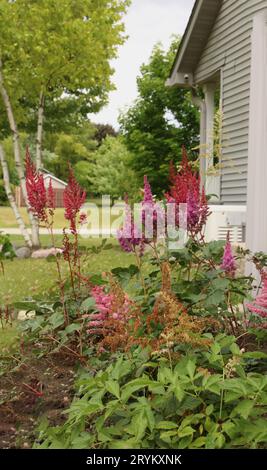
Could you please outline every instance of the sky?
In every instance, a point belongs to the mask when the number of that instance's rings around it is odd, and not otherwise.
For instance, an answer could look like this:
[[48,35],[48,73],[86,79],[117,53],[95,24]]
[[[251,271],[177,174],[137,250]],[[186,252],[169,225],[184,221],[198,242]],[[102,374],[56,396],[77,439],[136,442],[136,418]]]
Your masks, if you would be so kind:
[[182,35],[187,24],[195,0],[132,0],[132,3],[124,20],[125,24],[126,33],[129,38],[118,50],[118,58],[110,63],[115,70],[113,77],[113,82],[117,89],[110,93],[109,104],[98,114],[90,115],[90,118],[93,122],[113,125],[117,130],[118,124],[117,120],[120,110],[126,109],[137,97],[136,77],[139,75],[140,66],[148,61],[154,45],[160,41],[166,50],[170,44],[172,34],[178,34]]

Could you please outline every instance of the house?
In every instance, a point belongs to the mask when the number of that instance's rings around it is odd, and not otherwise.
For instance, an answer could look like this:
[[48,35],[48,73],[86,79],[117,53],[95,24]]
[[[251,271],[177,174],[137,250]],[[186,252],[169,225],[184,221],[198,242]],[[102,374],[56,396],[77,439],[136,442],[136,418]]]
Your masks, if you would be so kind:
[[[196,0],[190,19],[176,56],[170,76],[167,82],[168,86],[186,87],[192,90],[193,100],[199,106],[201,114],[200,145],[201,177],[208,193],[218,196],[213,199],[214,213],[227,215],[229,228],[236,229],[240,236],[245,237],[247,247],[254,251],[267,251],[267,0]],[[222,114],[220,163],[214,162],[214,126],[215,100],[219,95]],[[203,99],[196,96],[196,87],[202,87]],[[217,166],[217,172],[208,171]],[[221,227],[225,232],[227,227]]]
[[[54,192],[55,196],[55,206],[56,208],[60,208],[64,207],[63,201],[63,197],[64,189],[66,188],[67,184],[67,183],[61,180],[52,174],[48,171],[44,169],[41,169],[43,170],[39,170],[43,173],[45,187],[48,188],[50,180],[51,179]],[[21,187],[17,187],[16,190],[15,197],[16,195],[16,202],[19,207],[25,207],[25,202],[23,196]]]

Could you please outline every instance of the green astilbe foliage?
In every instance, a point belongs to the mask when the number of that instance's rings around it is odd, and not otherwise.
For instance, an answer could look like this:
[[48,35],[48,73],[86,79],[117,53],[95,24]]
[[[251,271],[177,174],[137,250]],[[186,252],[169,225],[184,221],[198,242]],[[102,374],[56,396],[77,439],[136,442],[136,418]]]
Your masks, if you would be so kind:
[[267,434],[265,417],[267,398],[267,377],[256,373],[247,373],[245,369],[246,359],[236,344],[233,337],[218,335],[209,352],[182,357],[172,368],[167,360],[151,360],[148,351],[136,352],[128,358],[121,356],[104,370],[100,370],[95,376],[87,372],[80,375],[77,384],[77,394],[66,413],[67,421],[61,426],[50,428],[44,421],[40,427],[39,438],[35,448],[108,448],[167,449],[204,448],[208,449],[235,448],[259,448],[267,446]]

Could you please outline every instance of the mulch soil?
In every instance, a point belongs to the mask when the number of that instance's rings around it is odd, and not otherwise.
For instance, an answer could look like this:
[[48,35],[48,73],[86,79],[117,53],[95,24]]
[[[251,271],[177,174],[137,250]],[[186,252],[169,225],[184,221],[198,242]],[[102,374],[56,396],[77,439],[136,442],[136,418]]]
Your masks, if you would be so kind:
[[17,365],[0,376],[0,449],[31,448],[36,436],[36,427],[41,418],[46,417],[52,425],[62,424],[64,420],[63,410],[68,407],[74,394],[74,390],[73,386],[75,379],[75,360],[72,356],[67,356],[59,352],[48,356],[37,359],[36,356],[30,355],[23,357],[23,362],[18,360]]

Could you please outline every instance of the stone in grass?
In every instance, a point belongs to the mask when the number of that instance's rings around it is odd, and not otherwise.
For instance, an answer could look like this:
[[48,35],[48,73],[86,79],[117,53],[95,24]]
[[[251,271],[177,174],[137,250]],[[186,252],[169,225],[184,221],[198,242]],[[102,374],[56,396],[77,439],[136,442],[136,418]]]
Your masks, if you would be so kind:
[[17,258],[22,259],[30,258],[31,256],[31,252],[30,248],[26,247],[22,246],[24,247],[17,248],[15,251]]
[[47,249],[40,249],[33,252],[31,256],[32,258],[39,259],[46,258],[50,256],[55,256],[59,254],[62,254],[63,250],[58,248],[49,248]]
[[23,321],[34,318],[36,315],[35,311],[32,311],[22,310],[18,312],[17,319],[19,321]]

